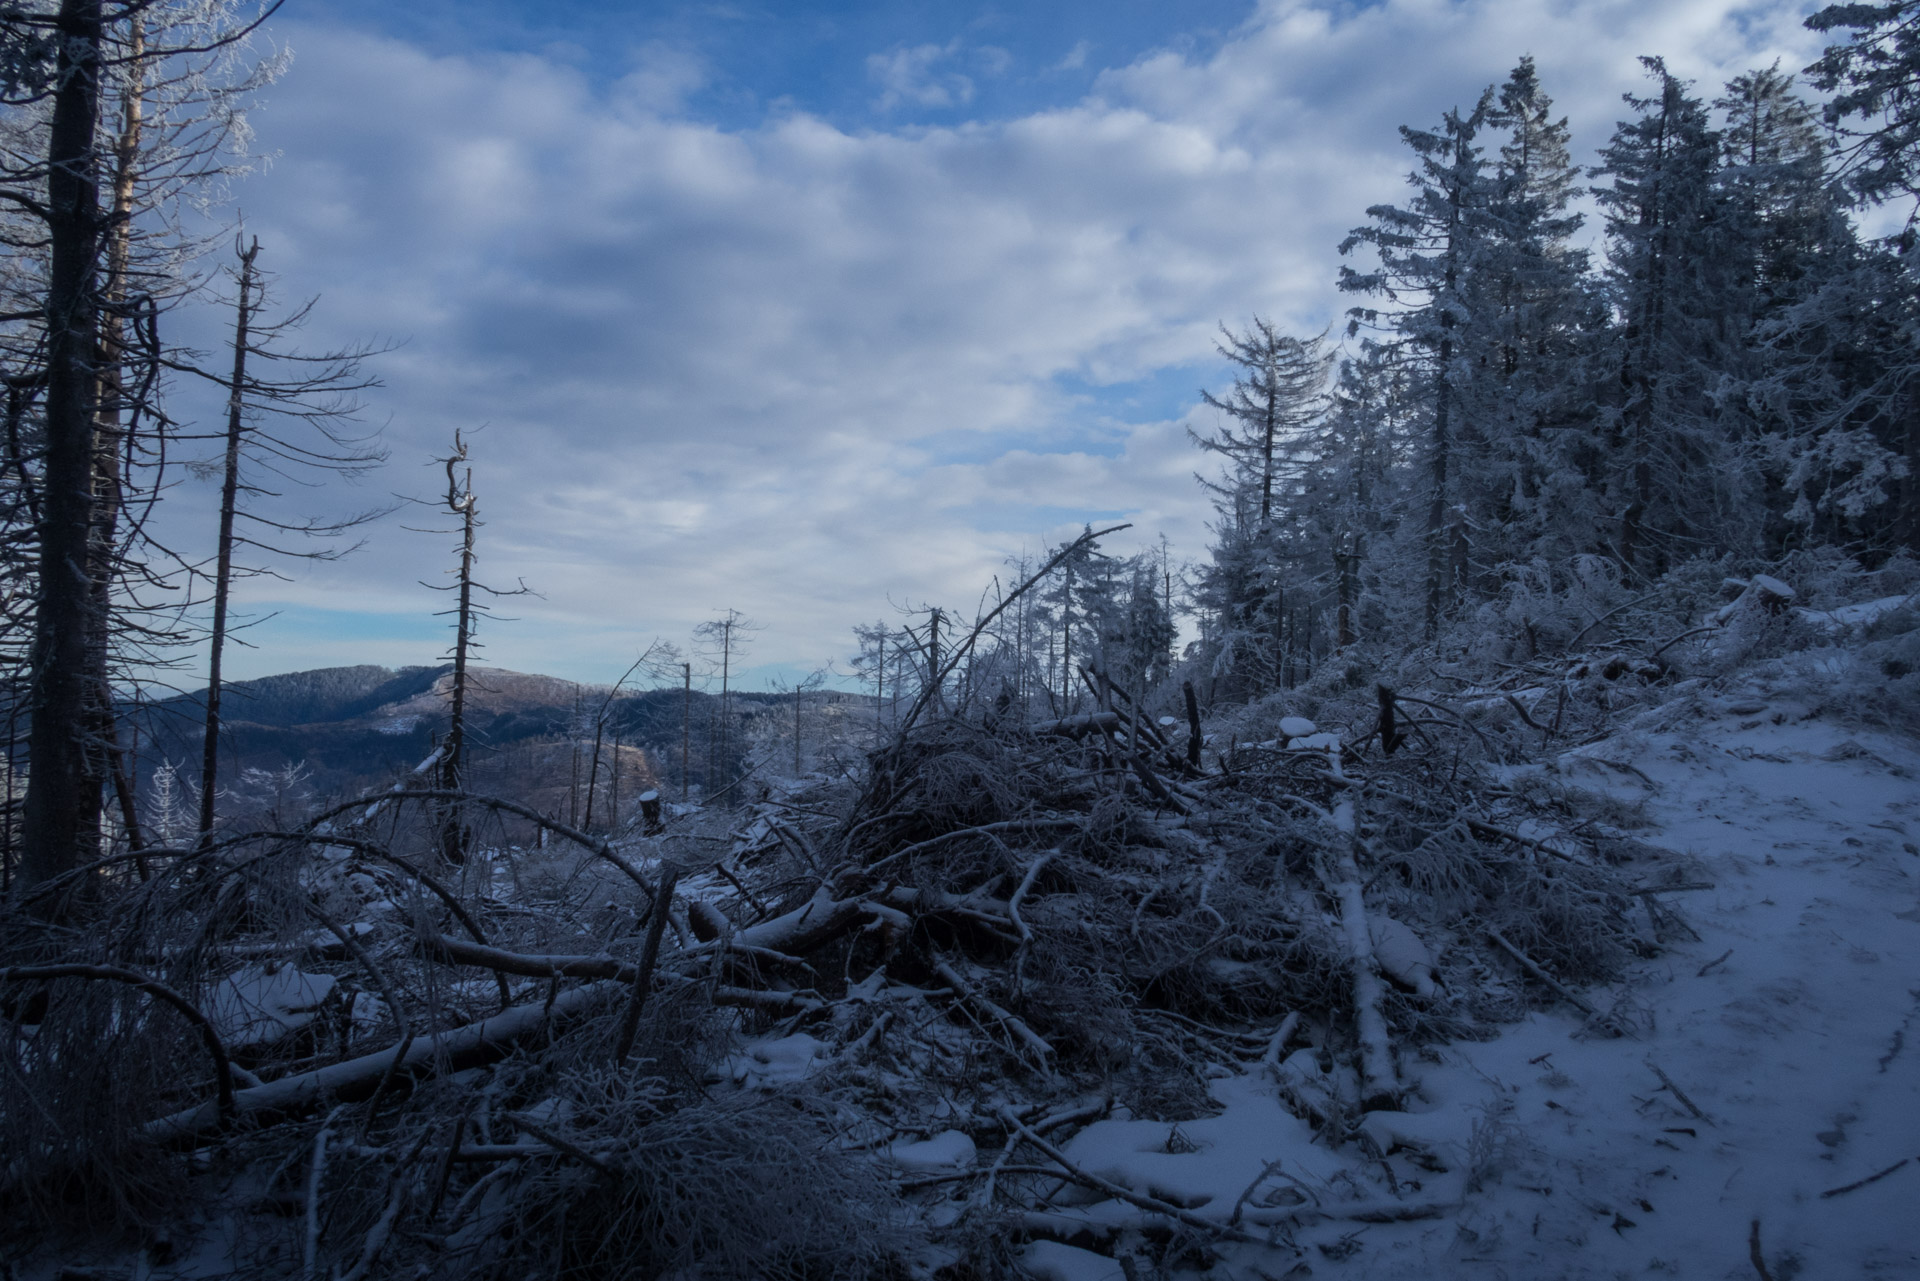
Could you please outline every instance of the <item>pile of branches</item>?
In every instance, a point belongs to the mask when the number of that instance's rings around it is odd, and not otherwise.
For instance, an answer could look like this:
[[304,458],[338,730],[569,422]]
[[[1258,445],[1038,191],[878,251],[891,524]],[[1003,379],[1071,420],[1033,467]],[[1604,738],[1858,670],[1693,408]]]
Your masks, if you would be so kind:
[[[989,1274],[1011,1238],[1048,1229],[1029,1212],[1061,1181],[1130,1203],[1184,1249],[1250,1233],[1080,1170],[1056,1145],[1062,1130],[1110,1111],[1177,1121],[1210,1111],[1209,1081],[1225,1072],[1268,1071],[1330,1147],[1356,1142],[1365,1113],[1402,1106],[1408,1055],[1550,1003],[1571,1005],[1598,1035],[1631,1032],[1631,1015],[1582,995],[1681,924],[1620,859],[1632,846],[1575,828],[1564,795],[1500,786],[1462,759],[1477,731],[1454,710],[1381,692],[1364,724],[1207,747],[1199,722],[1154,723],[1090,670],[1091,711],[1021,725],[993,714],[928,716],[873,753],[861,775],[766,799],[743,814],[694,810],[658,833],[603,840],[507,800],[421,789],[336,808],[289,829],[234,833],[200,847],[115,856],[36,888],[0,920],[0,1214],[47,1228],[133,1229],[150,1251],[179,1249],[166,1227],[214,1188],[246,1211],[228,1221],[227,1266],[264,1275],[577,1276],[870,1276],[943,1259],[950,1275]],[[956,1131],[998,1158],[918,1180],[887,1160],[900,1144]],[[438,860],[448,822],[471,830],[464,864]],[[1307,1054],[1313,1081],[1280,1069]]]

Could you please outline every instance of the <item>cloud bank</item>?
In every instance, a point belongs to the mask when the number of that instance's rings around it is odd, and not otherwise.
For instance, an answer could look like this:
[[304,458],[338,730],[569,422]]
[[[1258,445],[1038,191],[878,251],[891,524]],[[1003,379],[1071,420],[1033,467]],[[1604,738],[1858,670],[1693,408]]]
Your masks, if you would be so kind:
[[[503,587],[523,578],[542,593],[487,630],[489,663],[608,680],[650,635],[676,638],[728,605],[766,622],[755,660],[812,665],[848,651],[850,624],[890,614],[889,601],[970,606],[1010,553],[1061,537],[1098,513],[1134,521],[1119,550],[1169,536],[1178,554],[1201,555],[1208,512],[1183,431],[1199,386],[1219,384],[1215,329],[1258,313],[1294,330],[1319,330],[1340,315],[1334,247],[1370,204],[1401,199],[1408,162],[1396,127],[1433,122],[1532,54],[1584,153],[1601,146],[1642,80],[1637,55],[1657,52],[1710,96],[1733,74],[1778,60],[1795,69],[1818,52],[1797,4],[1636,0],[1393,0],[1366,7],[1279,0],[1204,56],[1162,51],[1101,72],[1088,96],[1016,118],[929,128],[888,123],[899,103],[965,104],[975,76],[1022,73],[1005,51],[926,45],[873,50],[874,118],[866,128],[836,127],[789,104],[750,129],[721,129],[683,107],[708,70],[661,46],[635,49],[631,74],[608,85],[542,55],[446,56],[343,25],[281,23],[296,63],[255,119],[262,143],[280,157],[238,194],[285,296],[323,295],[306,338],[315,347],[389,335],[405,344],[376,365],[387,385],[371,399],[395,458],[381,484],[428,496],[454,428],[472,431],[485,572]],[[257,629],[242,674],[354,661],[421,662],[436,656],[430,619],[448,545],[388,523],[355,559],[247,587],[250,608],[288,611]]]

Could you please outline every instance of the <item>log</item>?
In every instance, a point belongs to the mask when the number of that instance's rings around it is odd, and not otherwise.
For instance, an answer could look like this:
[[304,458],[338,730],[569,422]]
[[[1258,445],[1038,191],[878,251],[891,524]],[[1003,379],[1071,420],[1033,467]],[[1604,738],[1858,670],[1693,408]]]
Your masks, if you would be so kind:
[[[519,1006],[464,1027],[418,1036],[404,1056],[396,1056],[396,1045],[233,1093],[232,1121],[261,1125],[303,1115],[330,1103],[362,1101],[370,1097],[397,1058],[396,1080],[405,1082],[495,1062],[522,1044],[537,1040],[584,1015],[623,989],[617,982],[595,982],[560,993],[551,1001]],[[141,1127],[142,1138],[161,1145],[191,1144],[216,1135],[228,1126],[217,1103],[209,1102],[158,1118]]]
[[1121,727],[1121,718],[1117,711],[1081,714],[1033,724],[1028,728],[1031,733],[1044,737],[1058,737],[1079,740],[1090,734],[1104,730],[1111,732]]
[[1192,807],[1172,793],[1153,771],[1142,755],[1136,753],[1130,759],[1130,764],[1134,772],[1149,792],[1165,807],[1183,816],[1192,814]]
[[[630,987],[638,972],[637,964],[607,955],[519,954],[436,935],[423,936],[422,947],[429,955],[448,962],[494,969],[521,976],[548,980],[564,977],[614,981]],[[714,1005],[749,1007],[784,1013],[804,1013],[826,1008],[822,1001],[794,993],[762,991],[723,985],[708,989]],[[662,972],[661,977],[689,982],[694,981],[670,972]]]
[[707,900],[695,899],[689,902],[687,908],[688,923],[696,940],[705,943],[721,939],[732,930],[731,923],[720,910]]
[[1399,1090],[1390,1039],[1382,1010],[1383,986],[1363,900],[1362,881],[1354,852],[1355,819],[1351,800],[1343,800],[1335,807],[1335,824],[1348,839],[1336,842],[1332,881],[1327,887],[1339,904],[1342,929],[1348,948],[1357,1034],[1359,1038],[1363,1109],[1371,1110],[1398,1107]]
[[823,889],[801,907],[738,931],[734,937],[738,944],[798,956],[803,956],[857,926],[865,915],[860,897],[837,899]]

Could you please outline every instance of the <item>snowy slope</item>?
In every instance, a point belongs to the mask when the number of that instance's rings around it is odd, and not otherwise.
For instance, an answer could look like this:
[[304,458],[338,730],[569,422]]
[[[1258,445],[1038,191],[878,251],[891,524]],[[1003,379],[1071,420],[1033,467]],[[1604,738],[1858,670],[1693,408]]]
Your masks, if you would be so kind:
[[[1614,993],[1592,993],[1603,1009],[1617,995],[1642,1025],[1636,1038],[1581,1037],[1578,1014],[1538,1015],[1494,1041],[1450,1047],[1443,1066],[1426,1070],[1422,1089],[1437,1110],[1510,1109],[1488,1136],[1518,1140],[1487,1156],[1493,1178],[1454,1215],[1431,1223],[1371,1226],[1343,1265],[1309,1251],[1314,1274],[1360,1277],[1759,1277],[1751,1255],[1755,1219],[1765,1266],[1773,1277],[1920,1277],[1920,901],[1920,755],[1909,742],[1811,720],[1793,703],[1744,693],[1676,708],[1665,731],[1606,741],[1556,762],[1562,776],[1645,805],[1649,842],[1686,857],[1714,889],[1674,895],[1701,939],[1676,941]],[[1877,1183],[1823,1196],[1906,1161]],[[1646,777],[1590,764],[1602,760],[1633,766]],[[1307,1234],[1324,1242],[1352,1230],[1349,1226]],[[1657,1066],[1704,1118],[1662,1084]]]
[[[1386,1278],[1757,1278],[1753,1234],[1770,1278],[1920,1278],[1920,754],[1911,742],[1807,718],[1801,706],[1753,691],[1686,698],[1654,714],[1656,725],[1566,754],[1545,767],[1568,783],[1643,807],[1646,883],[1712,882],[1712,889],[1666,894],[1700,937],[1668,924],[1660,956],[1589,1000],[1634,1029],[1628,1037],[1597,1035],[1571,1007],[1535,1015],[1491,1041],[1447,1046],[1435,1062],[1407,1061],[1415,1115],[1374,1114],[1364,1128],[1394,1153],[1384,1163],[1314,1145],[1307,1127],[1276,1107],[1268,1075],[1216,1081],[1222,1116],[1177,1127],[1116,1119],[1089,1127],[1067,1147],[1090,1171],[1224,1222],[1239,1191],[1279,1162],[1246,1201],[1240,1223],[1255,1229],[1286,1216],[1305,1190],[1330,1207],[1387,1203],[1389,1168],[1402,1204],[1442,1206],[1439,1215],[1407,1222],[1357,1223],[1351,1214],[1301,1225],[1298,1255],[1231,1245],[1212,1276]],[[1113,1260],[1055,1242],[1036,1243],[1024,1258],[1033,1275],[1075,1281],[1120,1275]],[[1070,1212],[1092,1226],[1141,1226],[1142,1216],[1111,1200]],[[1876,1182],[1841,1190],[1897,1165]]]

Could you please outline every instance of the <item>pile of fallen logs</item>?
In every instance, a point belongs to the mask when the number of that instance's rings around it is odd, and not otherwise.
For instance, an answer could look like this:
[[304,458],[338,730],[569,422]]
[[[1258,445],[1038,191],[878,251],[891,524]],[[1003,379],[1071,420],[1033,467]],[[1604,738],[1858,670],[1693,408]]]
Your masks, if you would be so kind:
[[[1582,992],[1682,924],[1627,870],[1575,835],[1560,801],[1491,785],[1472,765],[1477,730],[1454,708],[1381,690],[1358,724],[1328,730],[1295,715],[1263,742],[1207,742],[1189,689],[1184,718],[1153,719],[1088,670],[1089,710],[1064,717],[928,716],[872,754],[864,774],[767,797],[739,812],[691,811],[619,840],[582,832],[509,800],[420,789],[337,807],[295,827],[107,858],[20,897],[0,925],[0,1213],[48,1227],[76,1222],[72,1198],[106,1189],[118,1227],[176,1214],[179,1188],[200,1185],[240,1206],[234,1240],[266,1270],[321,1276],[655,1275],[702,1265],[729,1275],[873,1275],[912,1240],[941,1239],[956,1278],[1021,1236],[1046,1235],[1048,1187],[1121,1202],[1167,1241],[1279,1240],[1309,1212],[1361,1218],[1425,1212],[1385,1190],[1363,1204],[1201,1213],[1082,1168],[1061,1147],[1061,1134],[1111,1110],[1174,1121],[1206,1114],[1212,1077],[1264,1071],[1331,1148],[1362,1141],[1365,1116],[1402,1105],[1406,1056],[1432,1041],[1475,1034],[1533,1004],[1568,1004],[1601,1036],[1626,1031],[1625,1018]],[[982,1155],[925,1178],[885,1154],[951,1132]],[[476,832],[466,863],[441,863],[432,835],[454,809]],[[121,1058],[114,1071],[71,1070],[89,1036]]]

